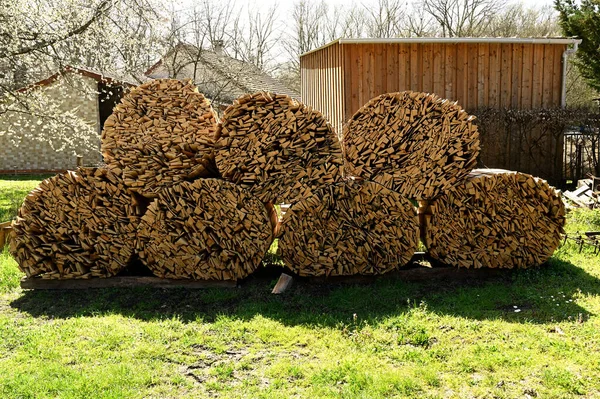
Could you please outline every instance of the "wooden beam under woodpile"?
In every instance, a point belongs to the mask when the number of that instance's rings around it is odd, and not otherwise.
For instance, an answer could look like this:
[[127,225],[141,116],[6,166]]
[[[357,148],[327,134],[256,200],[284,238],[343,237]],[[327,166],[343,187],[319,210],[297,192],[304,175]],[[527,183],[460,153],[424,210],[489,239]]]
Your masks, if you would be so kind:
[[416,209],[409,200],[377,183],[351,179],[321,189],[310,197],[291,206],[285,215],[279,229],[279,250],[287,267],[302,276],[336,276],[362,274],[371,275],[385,273],[407,264],[418,247],[419,237],[419,227]]
[[78,278],[107,277],[115,275],[128,265],[133,256],[136,244],[136,231],[142,211],[142,206],[126,190],[119,176],[103,168],[80,168],[75,171],[68,171],[45,180],[26,197],[13,224],[13,233],[10,245],[10,251],[17,261],[21,270],[29,277],[41,274],[43,278]]
[[434,198],[460,182],[476,164],[476,159],[479,153],[479,136],[472,116],[468,115],[459,105],[431,94],[408,91],[404,92],[384,94],[374,98],[355,113],[344,128],[343,139],[347,175],[360,177],[377,182],[411,199],[421,200]]
[[203,96],[191,82],[166,79],[158,79],[138,86],[124,96],[104,125],[102,136],[102,152],[108,168],[115,173],[123,177],[125,184],[133,191],[151,198],[156,197],[158,191],[175,183],[200,177],[218,177],[213,150],[217,119],[209,101]]
[[278,203],[292,203],[297,200],[308,197],[314,190],[341,179],[343,161],[340,143],[332,128],[321,113],[294,101],[289,96],[260,92],[239,98],[225,112],[217,132],[216,153],[216,163],[223,178],[235,183],[250,191],[263,202]]
[[273,207],[262,203],[245,190],[229,182],[216,179],[200,179],[193,182],[186,182],[163,189],[149,207],[140,224],[138,233],[139,251],[140,258],[156,276],[177,279],[218,280],[234,280],[246,277],[259,267],[264,256],[272,243],[274,230],[277,222],[277,216]]
[[425,211],[427,204],[421,207],[425,215],[424,238],[431,257],[446,264],[459,267],[524,268],[540,265],[548,260],[560,243],[565,221],[565,207],[559,194],[545,180],[521,173],[495,169],[477,169],[472,171],[464,182],[448,191],[429,204],[429,210]]

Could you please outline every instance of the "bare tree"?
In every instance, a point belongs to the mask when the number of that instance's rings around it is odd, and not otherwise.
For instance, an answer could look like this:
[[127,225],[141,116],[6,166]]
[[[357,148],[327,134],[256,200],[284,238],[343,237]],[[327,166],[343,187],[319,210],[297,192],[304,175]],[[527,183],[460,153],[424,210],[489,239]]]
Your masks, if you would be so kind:
[[214,102],[217,107],[228,104],[238,96],[245,93],[247,86],[254,84],[251,77],[271,68],[273,49],[276,43],[275,29],[276,17],[275,9],[271,8],[266,13],[256,9],[242,9],[232,0],[223,4],[212,0],[205,0],[201,5],[187,12],[174,12],[171,17],[171,30],[165,38],[166,47],[160,63],[149,76],[192,79],[202,92]]
[[232,40],[232,48],[234,53],[234,57],[239,58],[251,63],[261,70],[266,71],[271,71],[273,59],[272,53],[277,41],[275,26],[276,22],[276,8],[272,7],[262,13],[259,9],[247,9],[247,23],[243,24],[239,17],[237,19],[234,25]]
[[376,7],[364,7],[368,16],[367,31],[367,36],[375,38],[389,38],[402,36],[406,34],[408,25],[407,21],[406,4],[401,0],[379,0]]
[[439,29],[437,27],[433,17],[418,3],[416,4],[413,2],[410,7],[407,18],[407,26],[406,37],[429,37],[436,36]]
[[423,7],[425,11],[433,17],[440,27],[442,36],[447,37],[474,37],[483,35],[487,31],[493,20],[503,8],[505,3],[503,0],[498,1],[494,0],[423,0]]
[[557,36],[561,34],[555,10],[551,7],[547,6],[540,8],[525,8],[522,3],[508,5],[499,13],[493,18],[487,30],[486,34],[490,36],[501,37],[513,37],[517,36],[528,37],[534,37]]
[[291,18],[292,25],[291,30],[292,34],[284,43],[289,54],[292,62],[298,64],[297,60],[301,54],[320,46],[325,43],[324,27],[326,23],[327,9],[327,4],[323,1],[319,3],[312,3],[306,0],[300,0],[294,3]]

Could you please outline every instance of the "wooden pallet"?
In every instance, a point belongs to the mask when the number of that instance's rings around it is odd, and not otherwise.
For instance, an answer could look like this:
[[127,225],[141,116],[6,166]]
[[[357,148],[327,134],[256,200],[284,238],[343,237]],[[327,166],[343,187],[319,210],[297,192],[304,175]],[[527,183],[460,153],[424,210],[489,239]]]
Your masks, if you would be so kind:
[[118,276],[107,278],[79,279],[44,279],[39,277],[25,278],[21,279],[21,289],[27,289],[50,290],[77,290],[103,288],[134,288],[138,287],[161,288],[185,288],[194,289],[217,288],[234,288],[238,285],[236,281],[196,280],[188,280],[166,279],[148,276]]

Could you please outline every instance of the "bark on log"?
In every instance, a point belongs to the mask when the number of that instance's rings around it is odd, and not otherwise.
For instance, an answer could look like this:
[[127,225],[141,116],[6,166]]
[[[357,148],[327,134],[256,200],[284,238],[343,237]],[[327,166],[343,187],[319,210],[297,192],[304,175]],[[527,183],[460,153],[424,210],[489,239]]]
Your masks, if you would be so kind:
[[13,225],[13,236],[10,247],[10,251],[17,261],[21,270],[29,277],[43,274],[43,278],[75,278],[108,277],[116,274],[128,265],[134,253],[136,240],[136,231],[142,211],[135,198],[128,194],[119,177],[106,169],[102,168],[80,168],[75,171],[69,171],[45,180],[27,196]]
[[411,199],[422,200],[434,198],[463,180],[475,165],[479,150],[479,138],[476,126],[473,123],[474,117],[470,116],[458,105],[435,95],[408,91],[406,92],[384,94],[372,99],[354,114],[344,129],[343,138],[347,175],[360,177],[377,182]]
[[496,169],[477,169],[472,171],[467,180],[433,201],[430,207],[430,215],[425,214],[425,244],[433,258],[449,265],[461,267],[524,268],[540,265],[548,260],[560,243],[565,221],[565,208],[560,196],[546,181],[526,174]]
[[308,196],[319,187],[336,182],[341,178],[343,161],[340,144],[336,135],[321,113],[294,101],[287,96],[261,92],[242,97],[226,110],[217,131],[216,154],[216,163],[223,178],[235,183],[250,191],[262,201],[272,203],[290,203]]
[[164,189],[149,207],[140,224],[138,234],[140,258],[156,276],[166,278],[208,280],[232,280],[244,278],[259,267],[262,259],[272,243],[274,230],[277,218],[274,208],[270,204],[266,206],[250,194],[232,183],[216,179],[200,179],[193,182],[186,182]]
[[279,250],[286,265],[292,270],[302,276],[336,276],[362,274],[382,274],[407,264],[418,247],[419,237],[419,227],[416,209],[411,202],[400,195],[376,183],[351,179],[322,189],[307,199],[293,204],[285,215],[279,229]]
[[214,135],[216,130],[217,118],[209,102],[189,80],[185,82],[167,79],[160,79],[145,83],[126,94],[105,123],[102,135],[102,152],[108,168],[115,173],[122,176],[125,183],[131,190],[150,198],[154,198],[159,190],[175,183],[200,177],[214,177],[218,175],[214,161]]

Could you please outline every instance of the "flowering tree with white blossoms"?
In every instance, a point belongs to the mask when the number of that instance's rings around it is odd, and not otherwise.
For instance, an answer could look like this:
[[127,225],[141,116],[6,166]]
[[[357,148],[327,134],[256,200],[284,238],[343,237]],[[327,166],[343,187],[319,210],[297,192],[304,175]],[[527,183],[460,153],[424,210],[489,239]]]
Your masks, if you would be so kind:
[[[35,141],[45,142],[57,151],[76,148],[91,151],[98,151],[97,133],[89,121],[82,117],[77,108],[66,110],[60,106],[61,98],[97,98],[98,87],[86,83],[75,74],[66,72],[80,66],[114,78],[139,83],[145,70],[161,51],[159,36],[163,34],[160,30],[166,20],[153,0],[94,0],[90,1],[70,0],[3,0],[0,4],[0,140],[8,142],[14,147]],[[58,73],[52,94],[28,85]],[[110,80],[105,87],[110,91]]]

